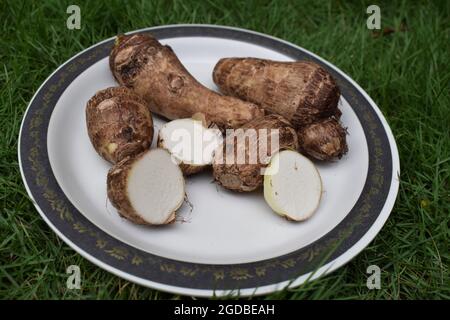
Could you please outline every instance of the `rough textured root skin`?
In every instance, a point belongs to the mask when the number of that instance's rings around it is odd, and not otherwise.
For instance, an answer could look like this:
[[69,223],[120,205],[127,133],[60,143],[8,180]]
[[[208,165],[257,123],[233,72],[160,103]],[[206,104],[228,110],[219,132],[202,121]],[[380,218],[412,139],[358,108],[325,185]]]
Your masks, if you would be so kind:
[[224,94],[231,95],[257,104],[268,112],[282,115],[296,127],[300,127],[305,125],[330,116],[340,117],[340,112],[337,106],[340,96],[340,91],[331,75],[324,69],[315,63],[307,61],[283,62],[252,58],[224,58],[217,63],[213,72],[213,80]]
[[[245,148],[245,155],[246,159],[245,164],[231,163],[233,164],[219,163],[215,157],[213,163],[213,175],[218,184],[230,190],[240,192],[248,192],[253,191],[259,188],[263,185],[263,176],[260,171],[269,163],[272,154],[267,154],[264,159],[258,159],[258,163],[254,164],[248,164],[249,152],[247,145],[239,144],[233,138],[227,137],[222,145],[216,154],[217,157],[221,157],[223,151],[225,160],[231,152],[226,153],[227,144],[235,144],[235,156],[240,149]],[[297,150],[299,145],[296,131],[289,122],[281,116],[273,114],[274,115],[268,115],[263,118],[253,120],[242,127],[242,129],[279,129],[279,147],[274,153],[280,150],[287,149],[292,149]],[[257,135],[257,142],[261,138]],[[267,149],[270,150],[270,142]]]
[[318,160],[329,161],[336,159],[339,159],[348,152],[348,148],[346,140],[346,129],[342,127],[338,120],[332,118],[328,118],[309,125],[305,126],[297,131],[300,146],[299,147],[300,152],[310,157]]
[[[134,223],[144,225],[153,225],[142,219],[135,211],[131,205],[127,195],[127,181],[129,172],[134,162],[140,158],[144,154],[141,154],[133,158],[129,157],[124,159],[112,167],[109,171],[107,177],[107,194],[110,201],[122,217],[133,222]],[[171,223],[175,221],[175,211],[169,217],[165,224]]]
[[[184,176],[187,176],[195,174],[200,172],[204,170],[207,166],[208,165],[194,165],[186,164],[181,162],[181,163],[178,164]],[[157,147],[165,149],[164,145],[160,137],[158,135],[157,143]]]
[[99,155],[113,164],[129,156],[133,156],[142,152],[150,147],[154,135],[153,121],[144,101],[137,95],[130,90],[124,87],[112,87],[97,92],[88,102],[85,110],[88,134],[92,144]]
[[179,166],[185,176],[187,176],[195,174],[200,172],[204,170],[208,166],[202,165],[197,166],[181,163]]
[[118,37],[110,55],[110,68],[117,81],[121,84],[132,89],[146,101],[151,111],[170,119],[188,118],[199,112],[204,114],[207,119],[222,128],[238,128],[250,120],[264,116],[264,111],[254,104],[250,102],[243,101],[234,97],[223,96],[205,87],[192,77],[169,46],[164,46],[148,34],[136,34],[128,36],[122,35]]

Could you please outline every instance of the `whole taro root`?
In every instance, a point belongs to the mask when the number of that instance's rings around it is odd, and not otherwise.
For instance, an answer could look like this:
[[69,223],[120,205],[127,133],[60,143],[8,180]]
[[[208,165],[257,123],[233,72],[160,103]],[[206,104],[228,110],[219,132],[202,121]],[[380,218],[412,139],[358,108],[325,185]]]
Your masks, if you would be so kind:
[[331,75],[319,65],[308,61],[282,62],[253,58],[224,58],[217,63],[213,72],[213,79],[222,92],[257,104],[268,112],[281,115],[291,122],[294,127],[298,130],[300,151],[310,157],[319,160],[331,160],[342,157],[348,150],[346,142],[346,131],[338,120],[342,114],[338,107],[338,103],[340,96],[340,90]]
[[257,104],[270,113],[280,114],[296,127],[302,126],[330,116],[340,117],[340,112],[337,107],[340,95],[340,91],[334,80],[328,72],[317,64],[308,61],[282,62],[253,58],[224,58],[217,63],[213,72],[213,80],[224,94],[232,95]]
[[86,106],[86,121],[89,137],[94,148],[101,157],[114,164],[129,156],[134,156],[150,148],[154,132],[152,117],[144,101],[129,89],[124,87],[111,87],[106,89],[98,91],[88,102]]
[[[289,149],[298,150],[298,139],[296,131],[288,121],[279,115],[272,114],[249,122],[241,128],[243,130],[237,130],[231,135],[227,135],[222,144],[216,151],[213,163],[213,176],[218,183],[227,189],[240,192],[246,192],[255,190],[263,185],[263,181],[264,177],[261,171],[267,166],[273,154],[281,150]],[[275,138],[276,131],[278,135],[278,149],[271,145]],[[260,152],[261,145],[266,147],[265,152]],[[239,162],[239,153],[244,161]],[[251,161],[253,151],[254,158],[255,162]]]
[[109,58],[110,68],[115,78],[120,84],[130,88],[147,102],[150,110],[171,120],[183,118],[189,118],[198,113],[204,114],[207,120],[214,123],[221,128],[236,128],[255,118],[261,117],[265,114],[259,107],[252,103],[243,101],[234,97],[223,96],[203,86],[186,70],[170,47],[162,45],[159,41],[147,34],[136,34],[134,35],[122,35],[118,36]]
[[342,157],[348,150],[348,147],[346,141],[346,130],[340,125],[339,121],[333,118],[329,118],[304,126],[297,131],[299,140],[300,150],[303,153],[319,160],[323,160],[327,161]]

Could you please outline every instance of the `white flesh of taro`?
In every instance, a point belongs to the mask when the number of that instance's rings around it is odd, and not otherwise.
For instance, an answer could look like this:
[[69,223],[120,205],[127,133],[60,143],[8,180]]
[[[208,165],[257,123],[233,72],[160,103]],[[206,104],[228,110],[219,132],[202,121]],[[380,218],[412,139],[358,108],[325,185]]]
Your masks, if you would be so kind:
[[159,130],[159,143],[161,147],[167,149],[179,163],[194,166],[203,166],[212,164],[214,150],[219,146],[222,141],[222,135],[218,129],[209,128],[205,128],[201,121],[190,118],[185,119],[179,119],[168,122]]
[[185,194],[185,185],[183,175],[178,165],[172,161],[170,154],[165,149],[152,149],[134,163],[128,174],[127,185],[128,198],[136,213],[141,216],[144,220],[150,224],[164,224],[173,220],[175,216],[175,211],[180,207],[183,202]]
[[267,203],[276,213],[291,220],[300,221],[307,219],[314,213],[318,206],[321,198],[322,190],[322,184],[320,175],[313,163],[308,159],[299,153],[291,150],[285,150],[274,155],[265,171],[264,182],[264,196]]

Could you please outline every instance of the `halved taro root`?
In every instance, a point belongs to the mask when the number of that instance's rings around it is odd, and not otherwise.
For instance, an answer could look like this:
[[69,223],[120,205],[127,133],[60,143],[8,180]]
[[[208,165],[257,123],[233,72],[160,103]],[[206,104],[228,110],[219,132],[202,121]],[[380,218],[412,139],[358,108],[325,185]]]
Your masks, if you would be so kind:
[[322,184],[320,174],[312,162],[307,158],[297,152],[289,150],[284,150],[274,155],[265,171],[264,182],[264,197],[268,205],[278,214],[290,220],[299,221],[307,219],[315,212],[319,205],[322,193]]
[[126,158],[112,167],[108,173],[107,180],[107,192],[109,200],[118,211],[121,216],[137,224],[152,225],[162,225],[174,222],[177,209],[182,205],[185,195],[185,184],[182,172],[178,165],[172,161],[170,153],[164,149],[156,148],[147,151],[135,157]]
[[212,164],[213,156],[215,150],[222,142],[222,135],[219,129],[207,128],[203,125],[202,121],[188,118],[171,121],[167,123],[159,130],[158,139],[158,147],[164,148],[170,152],[175,160],[179,163],[180,167],[185,175],[193,174],[201,171]]

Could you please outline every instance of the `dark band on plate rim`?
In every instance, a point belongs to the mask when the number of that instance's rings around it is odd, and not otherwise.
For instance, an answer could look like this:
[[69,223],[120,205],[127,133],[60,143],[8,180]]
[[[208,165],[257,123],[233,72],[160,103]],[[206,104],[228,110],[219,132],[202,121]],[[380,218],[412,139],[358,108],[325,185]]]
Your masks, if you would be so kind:
[[308,53],[292,45],[267,36],[242,30],[210,26],[171,26],[167,27],[150,28],[141,32],[150,32],[159,39],[165,39],[179,37],[215,37],[243,41],[265,47],[298,60],[308,60],[316,62],[328,70],[336,80],[344,97],[353,109],[362,125],[366,137],[369,153],[369,161],[368,172],[364,187],[358,200],[346,217],[332,230],[321,238],[305,247],[278,257],[249,263],[226,265],[202,264],[173,260],[142,251],[109,235],[92,223],[79,212],[68,199],[59,186],[50,166],[47,149],[47,131],[52,112],[59,98],[72,81],[82,72],[98,61],[108,56],[114,41],[110,40],[91,47],[66,63],[48,79],[37,93],[29,106],[23,123],[20,140],[20,155],[23,174],[35,204],[57,230],[87,254],[120,271],[139,278],[167,285],[194,289],[225,290],[252,288],[288,281],[315,270],[340,256],[349,249],[366,234],[381,212],[389,193],[393,174],[393,164],[389,140],[383,124],[370,103],[358,89],[340,73]]

